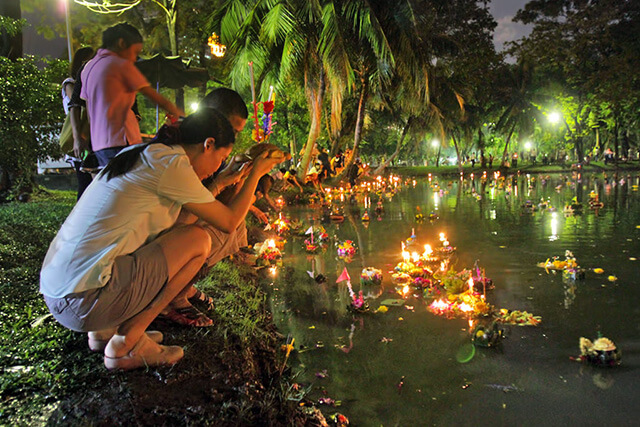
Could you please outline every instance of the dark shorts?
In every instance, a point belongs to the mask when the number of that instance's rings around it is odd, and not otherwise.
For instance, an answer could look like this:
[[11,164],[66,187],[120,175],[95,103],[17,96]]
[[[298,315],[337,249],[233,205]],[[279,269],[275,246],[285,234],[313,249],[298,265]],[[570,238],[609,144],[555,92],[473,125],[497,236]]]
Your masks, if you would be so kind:
[[45,302],[52,314],[60,324],[72,330],[81,332],[96,331],[118,326],[142,311],[161,292],[168,280],[168,271],[167,262],[161,247],[157,243],[153,242],[140,248],[132,254],[120,256],[115,259],[110,280],[104,287],[73,294],[60,298],[52,298],[44,296]]
[[109,162],[113,158],[123,149],[127,146],[121,146],[115,147],[107,148],[100,150],[94,152],[98,160],[98,163],[101,168],[105,167]]

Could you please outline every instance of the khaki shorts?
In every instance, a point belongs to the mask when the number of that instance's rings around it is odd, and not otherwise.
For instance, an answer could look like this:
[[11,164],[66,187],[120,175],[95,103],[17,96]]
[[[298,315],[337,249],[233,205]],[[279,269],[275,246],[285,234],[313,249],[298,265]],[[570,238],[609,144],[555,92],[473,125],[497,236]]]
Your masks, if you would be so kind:
[[60,298],[52,298],[44,296],[45,302],[53,316],[64,326],[72,330],[81,332],[96,331],[118,326],[142,311],[161,292],[168,280],[168,272],[167,261],[161,248],[157,243],[153,242],[130,254],[116,257],[113,264],[111,277],[109,281],[104,287],[73,294]]

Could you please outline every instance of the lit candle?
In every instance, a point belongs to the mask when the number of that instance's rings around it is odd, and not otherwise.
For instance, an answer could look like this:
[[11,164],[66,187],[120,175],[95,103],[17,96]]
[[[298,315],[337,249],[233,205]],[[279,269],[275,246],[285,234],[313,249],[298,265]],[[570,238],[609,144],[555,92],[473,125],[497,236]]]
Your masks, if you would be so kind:
[[473,294],[474,288],[474,284],[473,279],[471,276],[468,281],[469,287],[469,293],[472,294]]
[[427,245],[424,245],[425,251],[423,254],[423,257],[428,260],[429,259],[430,259],[432,253],[432,249],[430,245],[429,244],[425,244]]
[[274,88],[271,84],[270,88],[269,97],[268,95],[268,100],[271,101],[273,96],[274,90]]

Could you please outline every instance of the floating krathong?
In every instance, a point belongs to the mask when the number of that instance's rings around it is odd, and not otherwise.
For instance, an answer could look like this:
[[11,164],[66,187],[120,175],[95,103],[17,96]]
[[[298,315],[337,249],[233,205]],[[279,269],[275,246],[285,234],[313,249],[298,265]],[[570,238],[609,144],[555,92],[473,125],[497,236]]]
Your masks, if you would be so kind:
[[354,291],[351,284],[351,280],[346,267],[345,267],[342,273],[335,282],[339,283],[343,281],[347,281],[346,282],[351,299],[351,303],[348,307],[349,310],[359,313],[363,313],[368,311],[369,307],[364,298],[362,290],[361,289],[357,295]]
[[276,219],[272,225],[272,229],[276,231],[279,235],[281,235],[289,231],[290,229],[289,221],[287,221],[284,217],[283,219],[282,213],[280,213],[278,219]]
[[409,246],[414,245],[412,244],[416,243],[417,236],[415,234],[415,229],[412,228],[412,233],[410,237],[406,239],[406,245]]
[[280,251],[276,246],[275,240],[271,239],[265,241],[261,244],[257,244],[253,247],[257,255],[256,265],[262,267],[266,267],[274,265],[278,266],[282,266],[282,255]]
[[352,257],[356,252],[356,248],[351,240],[346,240],[338,245],[337,249],[337,253],[339,257]]
[[503,338],[504,331],[498,327],[497,322],[493,321],[488,326],[480,325],[475,327],[472,333],[472,341],[475,346],[488,348],[492,347],[496,347],[501,342],[500,339]]
[[361,275],[361,285],[381,285],[383,278],[382,270],[377,269],[372,267],[367,267],[362,270]]
[[578,361],[591,363],[592,365],[602,367],[612,367],[620,365],[621,361],[621,353],[613,342],[609,339],[605,337],[601,337],[592,342],[588,338],[581,337],[579,343],[581,354],[576,360]]
[[540,324],[542,320],[540,316],[535,316],[527,311],[509,310],[504,308],[500,310],[497,320],[503,323],[508,324],[523,326],[536,326]]
[[568,269],[578,269],[579,267],[576,259],[573,255],[571,251],[567,250],[565,252],[565,260],[561,260],[556,256],[552,258],[548,258],[545,262],[539,263],[538,262],[537,266],[545,269],[547,273],[551,270],[556,270],[558,271]]

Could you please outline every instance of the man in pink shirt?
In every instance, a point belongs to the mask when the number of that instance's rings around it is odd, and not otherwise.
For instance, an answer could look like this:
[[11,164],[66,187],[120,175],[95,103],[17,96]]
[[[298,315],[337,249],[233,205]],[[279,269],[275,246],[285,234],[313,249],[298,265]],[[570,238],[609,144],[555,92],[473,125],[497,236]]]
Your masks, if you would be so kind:
[[95,57],[87,63],[81,75],[82,85],[81,98],[86,100],[91,132],[91,145],[102,168],[124,147],[142,142],[138,122],[131,108],[138,92],[171,114],[177,117],[186,115],[172,103],[154,90],[134,64],[142,49],[142,37],[137,29],[127,23],[120,23],[103,31],[103,42]]

